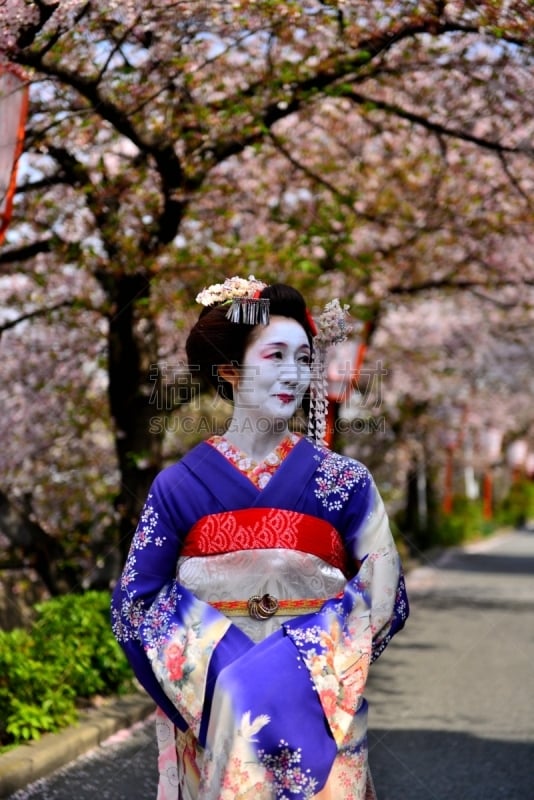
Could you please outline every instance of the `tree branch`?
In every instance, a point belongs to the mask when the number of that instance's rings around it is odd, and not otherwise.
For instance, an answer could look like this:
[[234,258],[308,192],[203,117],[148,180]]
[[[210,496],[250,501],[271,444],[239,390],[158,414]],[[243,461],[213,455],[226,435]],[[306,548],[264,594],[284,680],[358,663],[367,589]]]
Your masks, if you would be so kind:
[[26,25],[21,28],[17,40],[17,46],[22,49],[30,46],[33,42],[38,34],[60,5],[59,1],[49,5],[39,0],[35,0],[34,4],[39,12],[38,20],[35,23]]
[[[349,81],[378,56],[384,53],[400,41],[425,33],[436,37],[450,33],[480,33],[479,28],[475,25],[460,24],[440,17],[444,4],[438,3],[438,16],[419,17],[408,24],[401,22],[389,30],[381,32],[370,38],[359,42],[349,55],[335,59],[331,57],[324,62],[311,77],[299,79],[297,72],[290,84],[290,94],[287,89],[287,78],[283,83],[284,98],[279,95],[266,104],[255,125],[248,126],[249,133],[234,132],[229,136],[216,142],[206,142],[203,147],[204,161],[208,161],[211,154],[215,163],[219,163],[261,140],[266,129],[271,129],[278,121],[301,110],[302,106],[310,103],[310,95],[327,94],[329,89],[336,88],[336,96],[348,97],[361,104],[372,103],[378,108],[423,126],[439,135],[459,138],[497,152],[532,152],[530,148],[509,148],[499,143],[430,121],[419,115],[391,104],[365,97],[355,92],[345,91],[338,85],[340,81]],[[237,102],[242,102],[244,98],[255,99],[263,94],[267,85],[276,92],[277,85],[276,76],[267,76],[251,85],[246,90],[209,106],[216,113],[228,112]],[[525,42],[514,37],[504,39],[524,47]]]
[[[414,295],[424,291],[440,289],[478,290],[483,289],[488,290],[488,282],[481,279],[454,279],[449,276],[442,279],[430,279],[407,286],[406,284],[396,284],[389,287],[388,293],[394,295]],[[518,281],[503,278],[491,282],[491,288],[496,288],[513,287],[520,288],[525,286],[534,285],[534,280],[525,279]]]
[[51,306],[43,307],[23,314],[15,319],[6,322],[0,325],[0,337],[6,331],[14,328],[21,323],[31,319],[37,318],[56,311],[61,308],[79,306],[79,300],[70,300],[65,300]]
[[[11,265],[15,262],[19,262],[31,260],[38,254],[43,253],[52,252],[58,241],[58,237],[52,236],[49,238],[37,241],[30,244],[8,250],[5,250],[0,253],[0,265]],[[0,274],[10,275],[10,270],[1,270]]]
[[367,220],[376,224],[385,225],[389,224],[388,219],[382,219],[373,215],[357,212],[354,208],[355,197],[349,194],[342,192],[335,186],[327,180],[296,159],[282,143],[280,139],[271,131],[269,131],[269,136],[274,145],[285,158],[297,169],[318,185],[322,186],[332,193],[345,206],[356,216]]
[[475,144],[481,148],[499,153],[523,153],[530,156],[534,156],[534,148],[520,147],[511,147],[504,145],[497,141],[474,135],[457,128],[449,127],[440,123],[431,121],[427,118],[396,105],[371,97],[355,91],[342,88],[336,94],[352,101],[361,106],[366,105],[389,113],[418,125],[441,136],[445,136],[458,139]]
[[[173,147],[166,142],[160,143],[143,138],[129,118],[128,114],[122,110],[99,91],[101,76],[87,77],[78,72],[74,73],[57,64],[49,65],[42,58],[41,53],[25,52],[19,55],[19,62],[32,67],[51,77],[58,79],[75,90],[88,101],[91,107],[98,110],[98,115],[107,121],[122,135],[129,139],[146,156],[151,156],[155,161],[161,181],[164,204],[152,239],[167,245],[176,235],[187,203],[184,190],[186,182],[182,165]],[[193,179],[193,188],[198,188],[203,179],[203,175]]]
[[532,196],[530,196],[524,191],[516,177],[512,173],[506,160],[504,153],[500,152],[498,156],[503,170],[508,179],[517,192],[526,202],[528,207],[532,208]]

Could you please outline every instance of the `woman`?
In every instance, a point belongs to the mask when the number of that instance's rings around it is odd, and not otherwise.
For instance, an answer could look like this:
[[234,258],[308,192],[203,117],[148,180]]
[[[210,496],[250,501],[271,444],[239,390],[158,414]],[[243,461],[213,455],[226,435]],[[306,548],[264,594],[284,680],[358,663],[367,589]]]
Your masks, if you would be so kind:
[[148,496],[123,573],[113,595],[113,628],[139,679],[158,705],[157,723],[160,778],[158,800],[305,800],[355,800],[374,797],[367,761],[365,685],[369,666],[408,617],[408,608],[399,561],[383,505],[370,474],[358,461],[333,453],[317,442],[290,432],[289,424],[312,382],[313,429],[322,432],[321,347],[343,337],[343,312],[336,300],[326,315],[326,332],[318,332],[301,295],[290,287],[234,278],[203,291],[197,299],[205,306],[187,341],[188,363],[233,402],[233,416],[225,435],[212,437],[158,475]]

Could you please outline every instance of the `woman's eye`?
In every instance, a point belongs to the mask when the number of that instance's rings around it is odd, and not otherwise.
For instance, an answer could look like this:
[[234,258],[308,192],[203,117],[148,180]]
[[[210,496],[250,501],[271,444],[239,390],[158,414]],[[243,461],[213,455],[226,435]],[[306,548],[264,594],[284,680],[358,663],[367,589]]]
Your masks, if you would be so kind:
[[273,351],[272,353],[268,354],[268,356],[267,357],[271,359],[282,359],[283,357],[283,355],[281,351]]
[[310,357],[307,355],[299,356],[298,363],[308,366],[310,365],[311,361]]

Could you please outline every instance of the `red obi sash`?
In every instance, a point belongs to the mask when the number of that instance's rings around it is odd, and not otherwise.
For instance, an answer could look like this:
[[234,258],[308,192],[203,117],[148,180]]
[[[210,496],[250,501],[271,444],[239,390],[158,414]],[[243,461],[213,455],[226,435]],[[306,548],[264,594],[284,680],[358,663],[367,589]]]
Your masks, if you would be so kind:
[[252,508],[225,512],[204,516],[195,523],[186,537],[180,556],[202,556],[254,549],[284,548],[309,553],[340,569],[345,575],[349,575],[349,564],[339,532],[329,523],[319,518],[290,510],[271,508]]

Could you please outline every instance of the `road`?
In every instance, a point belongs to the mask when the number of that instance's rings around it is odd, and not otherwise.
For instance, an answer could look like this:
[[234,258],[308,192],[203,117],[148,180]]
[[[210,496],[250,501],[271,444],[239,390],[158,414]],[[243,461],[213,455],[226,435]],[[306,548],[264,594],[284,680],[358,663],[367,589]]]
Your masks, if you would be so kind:
[[[460,550],[450,551],[436,562],[411,571],[408,581],[412,610],[406,629],[396,638],[373,668],[367,694],[370,704],[370,760],[379,800],[534,800],[534,532],[522,531],[496,537]],[[12,795],[10,800],[155,800],[157,780],[152,719],[114,736],[94,752],[82,757],[67,768]]]
[[370,706],[370,760],[380,800],[534,800],[534,533],[525,531],[495,538],[459,551],[452,551],[439,561],[439,568],[420,568],[411,573],[408,581],[412,610],[406,629],[393,642],[374,668],[368,691]]

